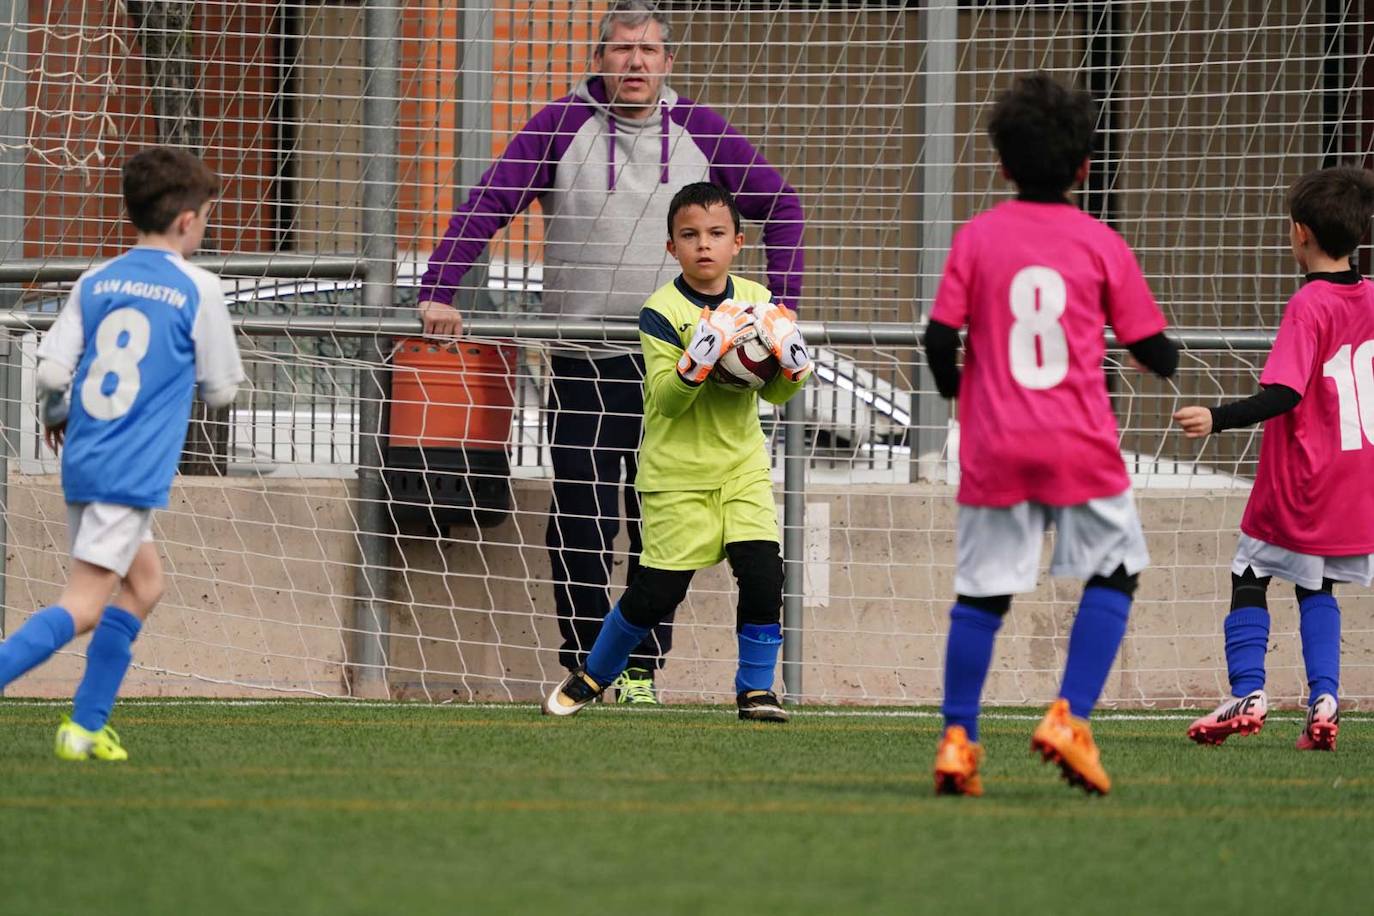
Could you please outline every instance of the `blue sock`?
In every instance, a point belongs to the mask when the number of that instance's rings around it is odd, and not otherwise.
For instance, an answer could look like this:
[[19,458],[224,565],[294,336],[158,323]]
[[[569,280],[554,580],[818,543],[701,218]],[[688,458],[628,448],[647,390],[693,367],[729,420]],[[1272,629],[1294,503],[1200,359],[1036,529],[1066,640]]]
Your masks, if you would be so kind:
[[1068,654],[1060,696],[1068,701],[1072,714],[1080,718],[1089,717],[1099,698],[1125,633],[1132,600],[1130,595],[1113,588],[1094,586],[1084,590],[1070,635]]
[[601,685],[608,686],[622,673],[628,662],[629,655],[651,630],[633,625],[623,617],[618,602],[605,619],[585,664],[586,671]]
[[133,614],[112,605],[107,606],[88,646],[86,669],[82,680],[75,694],[72,719],[78,725],[90,731],[99,731],[106,725],[119,689],[132,658],[131,647],[141,628],[141,621]]
[[1267,609],[1258,607],[1244,607],[1232,610],[1225,619],[1224,625],[1227,668],[1232,694],[1240,698],[1263,688],[1266,680],[1265,663],[1270,631],[1270,617]]
[[956,603],[950,611],[951,624],[947,641],[944,675],[944,694],[942,708],[946,726],[959,725],[964,727],[971,741],[978,741],[978,723],[983,685],[990,665],[996,635],[1002,623],[1002,616],[982,609]]
[[55,652],[71,641],[74,635],[74,621],[66,609],[56,606],[49,606],[35,613],[12,635],[0,644],[0,688],[4,687],[47,659]]
[[774,623],[765,625],[744,624],[737,635],[739,658],[735,687],[736,694],[756,690],[772,690],[778,656],[782,645],[781,624]]
[[1333,595],[1321,591],[1299,600],[1301,642],[1310,691],[1309,706],[1319,695],[1328,694],[1337,698],[1340,666],[1341,621],[1339,607]]

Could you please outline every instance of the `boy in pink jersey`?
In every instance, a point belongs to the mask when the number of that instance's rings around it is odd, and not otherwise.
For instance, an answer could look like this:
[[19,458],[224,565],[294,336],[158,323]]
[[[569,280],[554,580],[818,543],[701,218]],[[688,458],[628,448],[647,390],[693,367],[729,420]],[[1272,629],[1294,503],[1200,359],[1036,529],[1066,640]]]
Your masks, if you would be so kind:
[[1307,281],[1288,302],[1256,396],[1214,408],[1190,406],[1173,414],[1189,439],[1265,421],[1256,480],[1241,523],[1242,533],[1232,568],[1232,601],[1224,626],[1228,673],[1233,697],[1191,725],[1187,734],[1198,743],[1219,744],[1232,733],[1257,734],[1266,718],[1265,663],[1270,623],[1265,592],[1273,575],[1294,583],[1300,608],[1300,636],[1310,690],[1308,718],[1296,744],[1301,750],[1334,750],[1339,721],[1338,692],[1341,623],[1334,582],[1372,583],[1374,572],[1374,287],[1349,262],[1374,213],[1374,176],[1358,168],[1330,168],[1303,176],[1290,191],[1290,243]]
[[[1087,177],[1097,114],[1092,98],[1039,73],[1021,78],[996,103],[988,129],[1006,177],[1017,185],[1017,197],[973,218],[954,237],[924,341],[931,372],[943,397],[960,397],[961,442],[956,591],[947,646],[943,708],[946,728],[935,759],[935,789],[942,794],[980,795],[978,724],[981,694],[997,632],[1015,594],[1034,590],[1044,531],[1052,524],[1057,532],[1051,574],[1088,580],[1072,631],[1061,691],[1033,735],[1032,747],[1059,764],[1068,782],[1102,794],[1111,788],[1087,723],[1120,645],[1139,573],[1150,561],[1131,495],[1103,370],[1106,323],[1139,363],[1167,378],[1177,368],[1177,348],[1163,333],[1166,323],[1129,248],[1118,234],[1074,205],[1068,191]],[[960,328],[969,327],[963,378],[956,364]]]

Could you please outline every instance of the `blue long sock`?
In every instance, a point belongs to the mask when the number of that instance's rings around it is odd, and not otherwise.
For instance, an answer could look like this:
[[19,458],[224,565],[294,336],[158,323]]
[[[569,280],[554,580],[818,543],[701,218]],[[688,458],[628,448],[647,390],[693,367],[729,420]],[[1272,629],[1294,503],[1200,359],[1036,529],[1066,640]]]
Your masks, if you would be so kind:
[[776,623],[767,625],[747,624],[742,626],[737,636],[739,656],[739,661],[735,683],[736,694],[756,690],[772,690],[778,657],[782,644],[781,625]]
[[118,691],[132,658],[131,646],[141,630],[141,621],[133,614],[112,605],[105,608],[100,622],[94,632],[87,650],[86,670],[74,697],[73,722],[90,731],[99,731],[106,725],[114,704]]
[[964,727],[971,741],[977,741],[981,694],[991,662],[996,635],[1002,623],[1002,615],[955,602],[950,612],[951,624],[947,641],[944,675],[944,693],[942,709],[946,726],[959,725]]
[[1231,691],[1234,696],[1243,697],[1265,686],[1266,678],[1265,663],[1270,631],[1270,617],[1266,608],[1254,607],[1245,607],[1232,610],[1227,616],[1224,623],[1226,660]]
[[56,651],[71,641],[74,635],[74,622],[69,612],[62,607],[50,606],[35,613],[12,635],[0,644],[0,688],[4,687],[47,659]]
[[1068,701],[1072,715],[1087,719],[1096,705],[1125,633],[1132,600],[1130,594],[1111,588],[1096,586],[1084,589],[1070,635],[1067,661],[1060,696]]
[[1338,698],[1338,689],[1340,666],[1341,621],[1339,607],[1333,595],[1322,592],[1300,599],[1300,633],[1305,666],[1310,689],[1309,706],[1319,695],[1328,694]]
[[586,670],[598,683],[604,686],[612,683],[622,673],[628,662],[629,654],[644,638],[651,629],[633,625],[625,619],[618,603],[605,618],[586,662]]

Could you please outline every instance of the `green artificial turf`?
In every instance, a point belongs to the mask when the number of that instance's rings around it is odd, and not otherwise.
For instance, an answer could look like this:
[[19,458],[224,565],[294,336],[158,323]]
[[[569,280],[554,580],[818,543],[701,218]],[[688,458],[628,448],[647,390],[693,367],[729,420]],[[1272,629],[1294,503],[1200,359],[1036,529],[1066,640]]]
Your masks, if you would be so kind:
[[235,705],[125,702],[114,719],[133,758],[127,764],[62,763],[50,755],[59,706],[3,700],[0,716],[0,913],[538,913],[567,914],[1044,913],[1351,913],[1374,912],[1374,718],[1346,716],[1337,754],[1299,753],[1292,748],[1301,720],[1273,715],[1263,734],[1210,750],[1183,738],[1186,721],[1145,717],[1100,719],[1094,727],[1116,790],[1104,800],[1071,789],[1027,750],[1036,712],[1004,709],[984,722],[986,796],[980,799],[933,798],[929,771],[939,722],[935,718],[802,710],[788,726],[745,725],[726,710],[590,708],[574,720],[547,720],[531,707],[353,705],[326,701]]

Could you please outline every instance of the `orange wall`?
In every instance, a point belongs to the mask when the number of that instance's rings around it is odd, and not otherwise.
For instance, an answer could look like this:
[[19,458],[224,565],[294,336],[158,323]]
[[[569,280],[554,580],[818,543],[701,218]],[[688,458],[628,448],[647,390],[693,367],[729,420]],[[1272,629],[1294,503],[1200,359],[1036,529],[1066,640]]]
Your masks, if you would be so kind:
[[[29,21],[38,27],[28,33],[28,89],[30,150],[26,170],[26,257],[110,255],[133,240],[132,230],[123,222],[119,180],[119,165],[140,148],[157,141],[142,50],[121,5],[98,0],[30,0]],[[276,130],[269,117],[274,89],[276,44],[272,37],[276,7],[228,0],[202,0],[193,47],[197,59],[206,61],[200,98],[206,161],[222,178],[223,196],[212,219],[210,246],[241,252],[269,250],[273,244],[276,213],[272,180],[276,165]]]
[[[456,159],[457,76],[461,63],[460,8],[452,2],[417,2],[407,6],[415,11],[403,17],[402,61],[419,61],[419,66],[402,83],[401,197],[400,244],[424,253],[440,239],[457,200],[453,179]],[[567,93],[587,68],[595,26],[606,3],[574,0],[534,0],[500,6],[493,14],[493,91],[490,154],[499,155],[516,131],[544,104]],[[508,256],[528,261],[527,246],[542,240],[540,221],[535,214],[517,219],[493,247]]]
[[[26,170],[25,256],[108,256],[132,241],[132,231],[122,219],[118,166],[140,148],[157,141],[143,51],[121,5],[95,0],[31,0],[28,63],[31,74],[28,87],[31,149]],[[237,252],[266,251],[276,244],[279,214],[274,176],[281,156],[274,104],[284,69],[278,59],[281,3],[202,0],[193,40],[195,58],[205,62],[200,93],[205,160],[222,178],[225,190],[214,215],[208,247]],[[441,236],[455,204],[457,87],[462,58],[460,5],[452,0],[403,0],[402,18],[398,230],[400,248],[427,251]],[[593,29],[605,3],[573,0],[535,0],[504,5],[494,12],[494,81],[490,153],[497,156],[512,136],[543,104],[566,93],[587,68]],[[497,244],[515,258],[528,259],[541,236],[538,216],[519,218]]]

